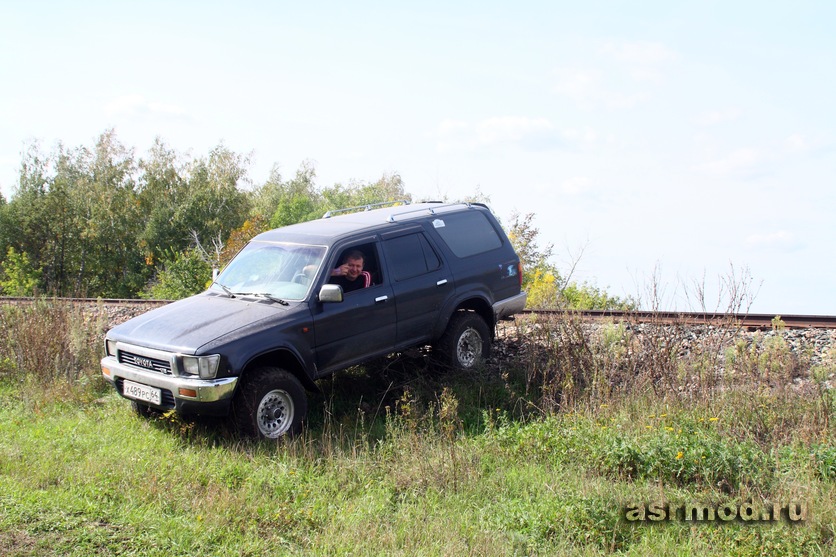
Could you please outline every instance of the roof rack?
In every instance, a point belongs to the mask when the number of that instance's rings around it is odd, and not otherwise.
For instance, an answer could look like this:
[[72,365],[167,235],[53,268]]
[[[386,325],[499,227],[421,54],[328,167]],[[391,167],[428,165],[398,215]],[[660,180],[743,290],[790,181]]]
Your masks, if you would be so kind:
[[388,201],[371,204],[354,206],[330,211],[327,211],[322,218],[330,218],[337,214],[354,211],[361,209],[364,211],[368,211],[377,208],[389,205],[399,205],[397,204],[409,205],[411,201],[403,199],[405,200],[400,200]]
[[432,201],[427,203],[438,204],[434,207],[423,207],[397,213],[390,214],[385,221],[391,223],[396,222],[395,217],[399,217],[413,213],[425,211],[430,214],[435,214],[437,209],[463,205],[470,208],[474,205],[485,206],[480,203],[461,202],[449,203],[444,203],[437,201]]

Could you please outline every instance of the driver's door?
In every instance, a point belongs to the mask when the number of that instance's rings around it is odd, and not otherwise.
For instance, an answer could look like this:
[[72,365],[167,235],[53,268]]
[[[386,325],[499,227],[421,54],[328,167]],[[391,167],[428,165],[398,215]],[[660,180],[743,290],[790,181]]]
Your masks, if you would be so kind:
[[371,272],[375,282],[369,287],[344,294],[342,303],[324,303],[313,299],[312,308],[315,338],[315,357],[319,376],[343,368],[365,359],[371,355],[384,354],[392,351],[395,343],[395,327],[396,321],[395,308],[390,281],[383,276],[378,242],[365,241],[359,244],[354,243],[335,250],[325,269],[325,276],[318,282],[317,290],[326,282],[330,269],[338,267],[342,254],[350,250],[359,249],[366,255],[365,269]]

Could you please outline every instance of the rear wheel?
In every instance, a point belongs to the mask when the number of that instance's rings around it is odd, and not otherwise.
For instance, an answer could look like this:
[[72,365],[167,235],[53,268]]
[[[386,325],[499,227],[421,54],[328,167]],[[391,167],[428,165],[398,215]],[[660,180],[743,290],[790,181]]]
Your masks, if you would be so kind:
[[286,435],[293,435],[299,433],[307,412],[307,399],[304,389],[298,379],[286,370],[272,367],[262,367],[251,372],[237,394],[233,404],[233,415],[237,428],[244,435],[270,439],[277,439]]
[[458,369],[471,369],[482,364],[490,353],[490,332],[483,318],[477,313],[465,311],[455,312],[451,318],[445,333],[433,348],[433,352],[436,360],[443,365]]

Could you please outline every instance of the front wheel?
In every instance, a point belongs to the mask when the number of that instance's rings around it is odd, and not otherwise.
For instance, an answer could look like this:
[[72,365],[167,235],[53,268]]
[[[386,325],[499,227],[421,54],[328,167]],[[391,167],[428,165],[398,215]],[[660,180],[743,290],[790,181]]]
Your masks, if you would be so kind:
[[442,364],[457,369],[471,369],[483,363],[490,353],[490,333],[487,325],[482,317],[477,313],[465,311],[459,311],[452,316],[442,337],[433,348],[435,359]]
[[269,439],[277,439],[286,435],[295,435],[300,431],[307,412],[307,399],[304,389],[298,379],[290,373],[280,368],[265,367],[252,371],[239,391],[233,403],[233,417],[240,432],[245,435]]
[[150,420],[161,415],[160,411],[147,405],[138,402],[132,399],[131,403],[132,409],[136,416],[142,419]]

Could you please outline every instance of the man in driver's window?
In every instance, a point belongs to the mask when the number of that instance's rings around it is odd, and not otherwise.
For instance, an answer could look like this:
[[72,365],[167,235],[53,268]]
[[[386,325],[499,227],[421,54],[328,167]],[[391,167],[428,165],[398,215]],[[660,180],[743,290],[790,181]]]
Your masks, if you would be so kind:
[[371,282],[371,274],[363,270],[364,262],[364,256],[362,252],[358,250],[352,250],[343,256],[342,263],[340,266],[332,270],[329,283],[340,285],[345,293],[368,287]]

